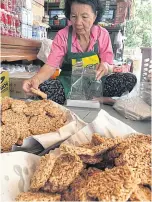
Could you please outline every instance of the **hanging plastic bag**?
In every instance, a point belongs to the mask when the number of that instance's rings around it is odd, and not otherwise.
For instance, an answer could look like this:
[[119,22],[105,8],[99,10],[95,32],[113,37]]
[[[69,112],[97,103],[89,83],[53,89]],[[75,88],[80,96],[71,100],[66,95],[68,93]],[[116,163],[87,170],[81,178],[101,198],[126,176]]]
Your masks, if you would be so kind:
[[50,53],[51,48],[53,40],[49,39],[44,39],[42,42],[41,47],[38,53],[37,58],[44,62],[45,64]]
[[122,49],[123,47],[123,37],[121,32],[119,29],[119,31],[116,35],[114,41],[115,46],[116,44],[117,49]]

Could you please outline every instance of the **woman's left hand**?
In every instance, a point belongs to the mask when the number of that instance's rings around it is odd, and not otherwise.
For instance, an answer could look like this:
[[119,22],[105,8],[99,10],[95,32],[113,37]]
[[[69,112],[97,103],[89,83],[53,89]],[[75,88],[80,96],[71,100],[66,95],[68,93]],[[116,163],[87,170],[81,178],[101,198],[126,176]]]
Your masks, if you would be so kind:
[[104,62],[100,62],[102,63],[96,65],[96,79],[98,80],[102,79],[100,78],[102,77],[107,74],[108,74],[108,64]]

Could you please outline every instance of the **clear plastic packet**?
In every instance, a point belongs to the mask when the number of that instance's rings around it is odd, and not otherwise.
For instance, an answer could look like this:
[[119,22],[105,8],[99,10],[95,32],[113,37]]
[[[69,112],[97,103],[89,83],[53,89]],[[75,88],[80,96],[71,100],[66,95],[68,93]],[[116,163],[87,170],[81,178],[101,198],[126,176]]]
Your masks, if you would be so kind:
[[101,97],[102,95],[102,82],[101,80],[99,81],[96,80],[96,74],[95,67],[94,65],[90,65],[86,67],[85,68],[81,66],[73,67],[72,75],[71,80],[71,89],[68,98],[74,100],[92,100],[94,96],[95,97]]
[[[83,107],[98,108],[100,107],[100,105],[99,101],[93,101],[93,98],[96,97],[102,97],[102,82],[101,80],[99,81],[96,80],[96,66],[94,65],[88,65],[87,67],[83,67],[80,60],[79,60],[75,66],[73,66],[71,78],[71,87],[70,91],[68,95],[67,104],[75,104],[72,106],[76,106],[75,103],[78,102],[83,104],[79,104],[79,107]],[[87,101],[88,102],[83,102],[83,101]],[[91,105],[86,105],[89,104]]]

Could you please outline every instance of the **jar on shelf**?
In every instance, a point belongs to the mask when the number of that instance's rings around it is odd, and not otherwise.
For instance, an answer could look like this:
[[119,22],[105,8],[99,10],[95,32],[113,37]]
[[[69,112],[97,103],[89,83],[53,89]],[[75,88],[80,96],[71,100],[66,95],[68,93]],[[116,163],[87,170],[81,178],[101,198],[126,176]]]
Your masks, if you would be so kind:
[[15,25],[16,33],[16,37],[21,37],[21,25],[18,15],[15,15]]

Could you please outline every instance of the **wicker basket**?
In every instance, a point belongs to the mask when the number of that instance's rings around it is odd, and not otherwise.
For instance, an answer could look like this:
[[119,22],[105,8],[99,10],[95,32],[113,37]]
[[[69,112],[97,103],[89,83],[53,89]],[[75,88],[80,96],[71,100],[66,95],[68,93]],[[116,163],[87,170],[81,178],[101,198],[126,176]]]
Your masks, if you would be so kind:
[[143,99],[147,104],[151,105],[151,98],[152,82],[152,48],[141,48],[142,56],[142,61],[141,74],[141,78],[140,82],[141,80],[140,90],[140,94]]

